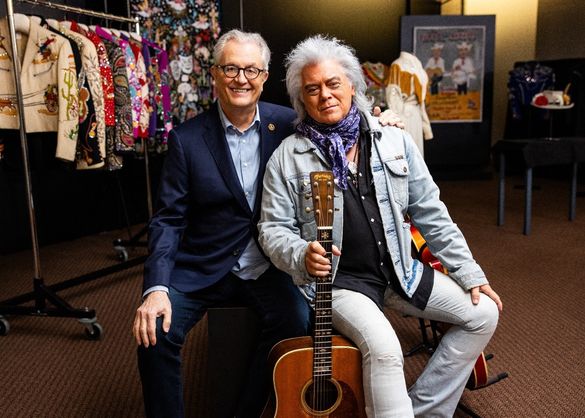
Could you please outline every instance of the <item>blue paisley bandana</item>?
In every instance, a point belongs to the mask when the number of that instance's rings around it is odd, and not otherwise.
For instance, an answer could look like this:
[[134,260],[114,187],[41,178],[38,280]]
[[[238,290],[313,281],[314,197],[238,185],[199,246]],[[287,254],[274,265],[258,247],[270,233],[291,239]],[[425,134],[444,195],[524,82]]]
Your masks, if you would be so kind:
[[343,190],[347,190],[348,162],[346,156],[347,151],[355,144],[359,136],[360,122],[360,117],[359,112],[353,103],[346,117],[335,124],[331,125],[322,124],[317,122],[308,116],[296,127],[297,133],[310,139],[323,154],[331,165],[334,177],[338,186]]

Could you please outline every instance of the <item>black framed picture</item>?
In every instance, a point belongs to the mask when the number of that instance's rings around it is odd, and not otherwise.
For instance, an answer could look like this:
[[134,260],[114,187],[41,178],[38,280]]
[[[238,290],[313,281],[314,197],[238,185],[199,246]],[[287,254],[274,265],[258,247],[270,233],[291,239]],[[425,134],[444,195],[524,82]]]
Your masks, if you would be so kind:
[[484,79],[486,70],[493,71],[493,26],[495,19],[491,16],[405,16],[402,21],[402,33],[401,42],[402,50],[411,51],[422,63],[429,77],[427,101],[427,111],[430,121],[436,123],[465,122],[481,122],[483,118]]
[[452,165],[483,166],[490,161],[491,130],[495,27],[495,15],[464,16],[456,15],[411,15],[401,17],[401,50],[412,53],[420,60],[429,77],[425,102],[426,110],[432,125],[435,140],[425,141],[425,158],[430,165]]

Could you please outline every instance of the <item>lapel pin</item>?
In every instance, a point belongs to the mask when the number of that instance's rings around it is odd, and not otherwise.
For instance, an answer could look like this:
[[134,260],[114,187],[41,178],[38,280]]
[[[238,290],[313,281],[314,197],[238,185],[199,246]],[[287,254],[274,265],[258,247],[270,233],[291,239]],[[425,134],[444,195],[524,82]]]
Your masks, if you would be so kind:
[[268,126],[268,130],[272,132],[275,131],[276,127],[274,123],[269,123]]

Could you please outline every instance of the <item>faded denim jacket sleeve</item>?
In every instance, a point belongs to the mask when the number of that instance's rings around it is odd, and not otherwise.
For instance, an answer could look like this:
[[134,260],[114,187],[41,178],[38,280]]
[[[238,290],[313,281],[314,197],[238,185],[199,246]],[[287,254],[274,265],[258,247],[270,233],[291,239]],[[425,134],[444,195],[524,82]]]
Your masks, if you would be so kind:
[[323,161],[314,153],[314,148],[309,141],[292,135],[286,139],[272,155],[267,165],[263,183],[262,208],[259,224],[259,242],[265,253],[276,267],[290,274],[297,285],[302,285],[315,281],[307,272],[305,262],[305,254],[309,242],[316,239],[316,225],[310,199],[310,191],[309,172],[324,169]]
[[[404,153],[408,167],[407,184],[407,204],[401,207],[403,217],[406,214],[410,220],[419,230],[425,239],[432,254],[436,256],[447,269],[450,277],[454,279],[461,287],[467,290],[488,283],[484,272],[474,259],[466,241],[458,226],[454,223],[448,212],[447,208],[440,198],[440,192],[431,175],[419,151],[409,135],[403,132]],[[410,231],[407,227],[402,232],[410,237]],[[402,215],[395,212],[395,216]],[[389,169],[387,173],[393,173]],[[380,141],[383,145],[385,141]]]

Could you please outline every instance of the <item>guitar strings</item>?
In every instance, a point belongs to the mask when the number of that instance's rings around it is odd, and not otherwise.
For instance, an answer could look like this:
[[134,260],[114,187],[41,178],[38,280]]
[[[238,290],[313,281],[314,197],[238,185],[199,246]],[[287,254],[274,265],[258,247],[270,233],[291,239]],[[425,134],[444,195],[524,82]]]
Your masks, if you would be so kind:
[[[325,327],[327,320],[324,316],[328,315],[328,331],[331,329],[331,297],[319,297],[316,302],[316,308],[319,313],[316,319],[316,326],[318,330],[316,337],[320,342],[315,341],[314,350],[319,351],[314,355],[313,406],[317,411],[324,411],[325,406],[332,407],[331,396],[334,395],[333,391],[326,391],[325,387],[331,377],[332,364],[331,363],[331,332],[324,332]],[[319,227],[332,226],[332,220],[333,212],[332,208],[324,207],[318,187],[319,183],[315,181],[315,202],[318,203],[318,208],[315,212],[316,221]],[[323,229],[318,228],[318,240],[325,250],[329,260],[332,259],[331,235],[326,233]],[[331,274],[317,280],[317,295],[331,295]],[[326,204],[333,203],[332,193],[331,195],[332,181],[327,181]],[[323,361],[328,358],[328,365]],[[327,357],[323,357],[323,349]]]

